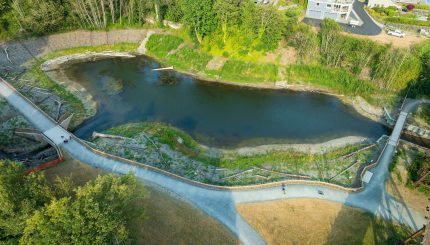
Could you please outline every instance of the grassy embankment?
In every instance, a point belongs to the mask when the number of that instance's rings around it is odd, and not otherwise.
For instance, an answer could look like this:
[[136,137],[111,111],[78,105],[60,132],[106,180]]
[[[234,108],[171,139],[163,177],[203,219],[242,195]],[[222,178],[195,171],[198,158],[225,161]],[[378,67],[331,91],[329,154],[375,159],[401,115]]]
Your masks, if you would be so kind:
[[[236,238],[223,226],[205,214],[190,205],[175,198],[157,189],[142,184],[140,187],[145,189],[145,199],[141,208],[144,208],[144,218],[135,220],[129,227],[132,243],[139,244],[239,244]],[[74,183],[80,186],[84,185],[87,181],[96,179],[98,175],[108,174],[105,171],[91,167],[76,160],[66,154],[66,161],[46,170],[45,175],[49,181],[54,181],[57,177],[71,177]]]
[[381,244],[396,244],[400,241],[408,236],[411,232],[410,228],[387,221],[383,220],[363,211],[337,203],[322,200],[306,199],[298,199],[294,200],[276,201],[271,202],[244,204],[237,206],[239,212],[266,240],[268,244]]
[[415,113],[414,112],[412,123],[414,125],[416,125],[427,129],[430,130],[430,105],[428,104],[423,104],[421,105],[420,105]]
[[[368,162],[380,149],[373,147],[356,153],[356,151],[366,146],[362,144],[351,145],[319,153],[304,153],[293,150],[283,150],[263,152],[247,155],[241,155],[235,152],[222,152],[212,149],[200,146],[193,138],[183,131],[161,123],[155,123],[143,122],[141,123],[131,123],[112,128],[106,131],[107,134],[117,135],[133,139],[137,137],[135,142],[139,141],[139,135],[143,132],[156,142],[170,146],[171,149],[178,152],[207,166],[210,165],[220,168],[235,171],[242,171],[254,168],[262,168],[271,170],[281,173],[288,173],[310,175],[312,179],[332,182],[344,185],[352,185],[360,165]],[[134,160],[140,161],[140,155],[139,151],[121,153],[122,144],[113,143],[102,147],[103,150]],[[264,183],[245,176],[237,179],[233,178],[218,184],[235,185],[258,183]],[[268,176],[270,181],[278,180],[283,176]],[[193,175],[184,176],[193,179]],[[178,138],[182,139],[182,143],[178,142]],[[259,172],[255,174],[268,174]],[[355,151],[355,154],[347,156]],[[342,171],[348,167],[348,171]],[[96,139],[95,144],[99,143]]]
[[0,97],[0,149],[2,149],[10,147],[15,148],[24,147],[28,144],[28,140],[24,138],[15,135],[14,133],[16,128],[28,128],[29,126],[25,120],[20,114],[14,113],[14,109],[8,104],[4,98]]
[[[399,148],[397,153],[394,158],[393,163],[390,167],[390,170],[394,176],[393,181],[395,180],[397,184],[407,188],[412,191],[417,191],[422,193],[430,197],[430,190],[422,186],[415,186],[414,182],[419,180],[421,176],[425,174],[430,167],[430,151],[422,148],[415,147],[411,145],[401,144]],[[430,185],[430,175],[422,181],[423,184]]]
[[68,49],[52,52],[42,57],[35,60],[30,70],[23,74],[23,78],[35,82],[30,85],[47,89],[51,91],[58,96],[70,107],[71,111],[74,115],[71,126],[75,127],[88,117],[87,113],[82,103],[73,93],[69,91],[63,86],[58,84],[50,79],[40,68],[41,64],[50,59],[62,56],[81,53],[88,52],[115,51],[128,51],[132,52],[136,51],[138,44],[131,44],[126,43],[122,44],[106,45],[98,46],[84,47],[80,47]]
[[[158,59],[167,65],[174,65],[177,70],[195,73],[199,76],[227,81],[240,84],[269,84],[274,85],[275,82],[283,79],[287,79],[289,83],[307,85],[311,85],[317,88],[331,91],[338,94],[355,95],[359,95],[367,98],[373,94],[377,93],[379,90],[368,81],[358,79],[353,75],[340,69],[328,68],[321,65],[290,65],[285,67],[278,64],[263,64],[236,59],[232,58],[227,60],[221,68],[216,70],[209,70],[206,66],[213,56],[198,49],[192,48],[192,44],[186,42],[183,48],[177,49],[185,41],[180,37],[169,35],[164,35],[156,34],[151,36],[147,44],[148,54]],[[286,77],[282,78],[280,73],[286,74]],[[172,50],[176,52],[174,55],[171,54]]]

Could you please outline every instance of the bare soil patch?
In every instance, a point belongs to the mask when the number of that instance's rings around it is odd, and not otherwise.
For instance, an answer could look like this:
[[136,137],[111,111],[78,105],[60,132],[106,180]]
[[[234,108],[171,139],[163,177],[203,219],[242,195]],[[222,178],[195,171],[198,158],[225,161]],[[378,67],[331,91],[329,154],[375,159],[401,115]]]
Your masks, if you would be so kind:
[[354,37],[364,39],[368,39],[376,42],[382,44],[391,44],[396,48],[407,48],[413,45],[429,40],[427,37],[416,35],[418,34],[412,33],[406,33],[406,36],[403,38],[401,38],[389,35],[384,32],[382,32],[378,35],[374,36],[366,36],[349,33],[345,35],[350,35]]
[[293,64],[297,62],[297,57],[296,50],[292,47],[288,47],[284,48],[279,48],[272,52],[268,52],[266,55],[264,63],[271,63],[278,64],[282,66],[285,66],[289,64]]
[[218,70],[222,68],[225,63],[228,59],[223,57],[214,56],[212,60],[210,60],[206,66],[207,69],[212,70]]

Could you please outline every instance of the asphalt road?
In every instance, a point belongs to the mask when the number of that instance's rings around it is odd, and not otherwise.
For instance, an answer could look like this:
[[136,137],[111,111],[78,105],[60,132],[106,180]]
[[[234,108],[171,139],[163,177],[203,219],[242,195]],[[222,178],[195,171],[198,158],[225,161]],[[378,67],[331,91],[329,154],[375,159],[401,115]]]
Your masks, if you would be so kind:
[[[356,13],[363,22],[363,26],[359,26],[353,27],[347,24],[339,23],[345,32],[348,32],[356,34],[373,36],[376,35],[380,34],[382,30],[369,16],[364,10],[365,4],[355,0],[353,4],[353,8]],[[313,25],[320,25],[321,21],[322,20],[305,18],[303,21],[306,23]]]

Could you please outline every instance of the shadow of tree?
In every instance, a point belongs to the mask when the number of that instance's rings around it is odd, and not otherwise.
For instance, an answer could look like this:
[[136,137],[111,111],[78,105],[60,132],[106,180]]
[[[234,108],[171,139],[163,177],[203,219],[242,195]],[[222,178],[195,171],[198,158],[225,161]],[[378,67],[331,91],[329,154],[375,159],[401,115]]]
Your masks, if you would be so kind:
[[[370,213],[357,213],[359,212],[352,213],[350,207],[344,207],[339,213],[332,225],[331,232],[324,243],[325,244],[381,244],[396,244],[408,236],[413,231],[409,228],[395,223],[393,221],[383,220]],[[346,237],[346,233],[351,235],[347,236]]]

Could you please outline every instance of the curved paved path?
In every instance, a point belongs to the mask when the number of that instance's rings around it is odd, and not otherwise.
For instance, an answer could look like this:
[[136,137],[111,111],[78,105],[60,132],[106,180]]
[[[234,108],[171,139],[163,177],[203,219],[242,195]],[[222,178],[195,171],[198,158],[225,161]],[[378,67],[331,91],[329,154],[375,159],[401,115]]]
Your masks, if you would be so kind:
[[[392,159],[396,145],[388,144],[377,167],[372,169],[373,177],[362,192],[356,193],[349,193],[324,187],[304,185],[286,185],[286,194],[283,193],[281,187],[262,188],[251,190],[217,190],[209,189],[187,183],[157,172],[135,166],[94,153],[77,141],[73,140],[66,144],[62,143],[61,135],[66,136],[71,134],[59,126],[24,98],[0,78],[0,95],[19,111],[38,129],[78,160],[98,168],[117,173],[124,174],[131,171],[139,178],[148,183],[158,185],[171,191],[218,220],[228,228],[245,244],[264,244],[262,237],[245,221],[241,217],[236,211],[235,207],[237,203],[255,202],[291,198],[315,198],[329,200],[364,209],[371,213],[378,214],[387,219],[392,219],[407,224],[416,229],[421,228],[425,221],[423,217],[400,202],[393,199],[385,190],[384,183],[389,174],[388,167]],[[423,101],[416,101],[406,105],[403,111],[406,115],[414,107]],[[397,143],[401,131],[395,129],[390,139]],[[402,120],[398,120],[399,125],[395,127],[402,129]],[[325,195],[320,195],[317,191],[323,191]]]

